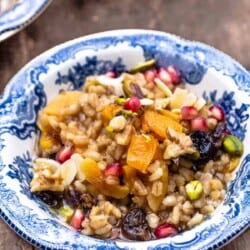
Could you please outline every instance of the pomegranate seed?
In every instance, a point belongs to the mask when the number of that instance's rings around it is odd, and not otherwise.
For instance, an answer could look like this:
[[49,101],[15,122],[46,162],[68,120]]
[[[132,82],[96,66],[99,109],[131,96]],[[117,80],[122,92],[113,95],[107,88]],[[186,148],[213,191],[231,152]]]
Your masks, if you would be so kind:
[[144,76],[147,82],[154,82],[155,76],[156,78],[156,73],[157,73],[155,69],[150,69],[152,70],[148,70],[144,72]]
[[112,78],[116,78],[117,77],[116,73],[112,71],[108,71],[108,73],[107,71],[105,75],[108,77]]
[[59,161],[57,162],[62,163],[69,159],[73,153],[72,148],[69,146],[64,146],[61,150],[57,152],[56,157],[56,161]]
[[167,71],[169,74],[171,78],[172,83],[175,85],[176,85],[180,84],[181,80],[181,76],[180,71],[175,68],[175,67],[171,65],[167,67]]
[[155,228],[154,233],[157,238],[163,238],[174,235],[178,233],[178,229],[173,225],[165,223],[160,225]]
[[196,131],[198,130],[207,132],[206,131],[208,130],[206,120],[204,117],[197,117],[191,120],[191,131]]
[[163,68],[159,68],[157,76],[161,81],[167,85],[171,85],[172,84],[172,80],[170,75],[167,70]]
[[212,105],[214,106],[210,106],[209,111],[210,111],[210,115],[218,121],[222,121],[226,118],[225,117],[224,111],[221,106],[217,105]]
[[115,176],[119,177],[123,175],[123,169],[121,164],[119,163],[114,163],[107,165],[105,169],[104,170],[104,175],[107,176]]
[[134,97],[130,98],[130,99],[126,101],[124,105],[125,109],[130,110],[134,112],[136,112],[140,109],[141,105],[139,98],[135,97]]
[[181,115],[182,119],[187,120],[191,120],[196,117],[198,116],[198,111],[195,107],[191,106],[183,106],[181,109]]
[[79,230],[77,229],[81,229],[81,225],[84,219],[85,219],[85,215],[83,211],[84,210],[79,209],[76,209],[71,220],[70,225],[76,229]]

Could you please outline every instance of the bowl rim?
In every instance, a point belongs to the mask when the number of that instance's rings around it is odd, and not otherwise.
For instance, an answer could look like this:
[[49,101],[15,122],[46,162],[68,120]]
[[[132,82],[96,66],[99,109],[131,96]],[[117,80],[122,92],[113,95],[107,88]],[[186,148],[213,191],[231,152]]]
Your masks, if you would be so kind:
[[[20,75],[24,73],[30,66],[36,62],[41,63],[42,60],[58,52],[59,51],[77,43],[81,41],[85,41],[99,38],[110,37],[128,36],[145,35],[156,35],[165,37],[169,37],[174,40],[179,40],[183,42],[201,47],[207,50],[212,51],[229,60],[233,63],[237,65],[244,73],[250,77],[250,73],[238,62],[230,56],[219,50],[218,50],[211,46],[201,42],[188,40],[189,39],[182,38],[176,35],[161,31],[146,29],[115,29],[117,30],[112,30],[101,32],[96,33],[83,36],[61,43],[53,47],[38,55],[31,60],[25,65],[12,77],[4,88],[3,93],[0,97],[0,101],[6,95],[7,95],[10,88],[16,82],[15,79]],[[46,244],[43,246],[34,241],[34,239],[25,233],[22,232],[8,217],[0,207],[0,216],[16,233],[27,241],[31,244],[35,246],[41,247],[48,248]],[[221,239],[220,247],[228,243],[248,228],[250,221],[250,216],[244,225],[235,232],[232,233],[230,237],[224,238],[228,241],[224,242],[225,239]]]
[[[231,61],[236,65],[246,74],[250,77],[250,69],[249,71],[238,61],[229,55],[222,51],[210,45],[199,41],[187,39],[175,34],[159,30],[147,29],[137,29],[130,28],[126,29],[116,29],[103,31],[89,34],[78,37],[73,39],[67,40],[56,45],[51,47],[37,55],[21,67],[9,80],[6,84],[4,88],[0,97],[0,101],[3,95],[8,89],[10,85],[14,84],[14,79],[15,81],[16,76],[20,74],[30,67],[35,61],[41,60],[49,55],[69,46],[77,43],[83,41],[100,38],[108,37],[113,36],[117,37],[127,35],[127,36],[145,34],[149,34],[169,37],[175,40],[179,40],[183,42],[198,46],[216,53],[227,59]],[[52,1],[54,0],[47,0]]]

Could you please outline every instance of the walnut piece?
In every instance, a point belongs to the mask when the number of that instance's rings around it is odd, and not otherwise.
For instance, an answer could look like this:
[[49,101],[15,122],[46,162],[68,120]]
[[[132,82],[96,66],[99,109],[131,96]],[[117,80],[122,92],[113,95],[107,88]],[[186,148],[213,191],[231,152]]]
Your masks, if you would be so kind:
[[52,160],[46,160],[42,161],[41,159],[35,162],[34,167],[34,175],[32,180],[30,184],[31,192],[44,191],[49,191],[47,190],[54,191],[62,191],[64,190],[63,179],[60,174],[56,173],[56,168],[57,163]]
[[121,211],[108,201],[103,201],[97,206],[93,206],[90,212],[89,217],[89,218],[84,220],[82,224],[83,229],[82,231],[84,234],[91,235],[95,234],[96,235],[102,236],[102,238],[106,238],[109,237],[112,229],[112,225],[110,222],[110,218],[113,217],[116,219],[120,219],[121,217]]
[[195,148],[193,147],[191,138],[183,133],[178,132],[175,130],[171,128],[169,128],[167,129],[168,137],[164,142],[165,148],[164,155],[164,159],[169,159],[176,158],[182,155],[189,154],[196,152]]

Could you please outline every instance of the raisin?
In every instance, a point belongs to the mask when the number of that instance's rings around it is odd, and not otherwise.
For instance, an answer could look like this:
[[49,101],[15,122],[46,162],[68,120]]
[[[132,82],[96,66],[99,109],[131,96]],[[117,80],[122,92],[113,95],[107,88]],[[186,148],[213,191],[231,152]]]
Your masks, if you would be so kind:
[[71,187],[68,188],[70,189],[65,190],[64,197],[65,200],[68,205],[72,208],[77,208],[80,204],[80,196],[79,192]]
[[45,203],[49,206],[53,208],[60,208],[62,205],[63,198],[63,194],[59,192],[47,191],[40,191],[33,194],[36,196]]
[[140,208],[133,208],[132,210],[131,208],[122,220],[121,229],[124,236],[131,240],[145,241],[151,239],[151,233],[150,229],[146,220],[146,215],[144,211]]
[[195,131],[190,134],[190,135],[193,145],[199,152],[200,156],[198,160],[196,160],[196,163],[201,164],[208,162],[209,160],[214,158],[216,151],[216,149],[213,138],[207,133],[203,131]]

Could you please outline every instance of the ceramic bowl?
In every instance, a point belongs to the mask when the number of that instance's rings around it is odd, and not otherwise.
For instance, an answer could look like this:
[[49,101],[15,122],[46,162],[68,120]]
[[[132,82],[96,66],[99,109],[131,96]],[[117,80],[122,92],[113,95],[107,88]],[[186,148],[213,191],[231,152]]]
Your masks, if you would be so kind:
[[[55,47],[37,57],[29,63],[15,75],[6,88],[0,102],[0,215],[16,233],[35,246],[42,249],[172,249],[214,249],[220,247],[238,235],[249,226],[250,220],[250,148],[250,121],[249,117],[250,105],[250,74],[238,63],[228,56],[209,46],[196,42],[188,41],[172,35],[161,32],[145,30],[117,30],[92,35],[76,39]],[[209,216],[198,226],[172,237],[146,242],[130,242],[102,240],[82,235],[63,223],[49,211],[48,207],[31,194],[29,186],[32,177],[31,170],[31,163],[34,156],[35,139],[38,132],[36,125],[38,111],[61,90],[76,89],[80,88],[88,75],[101,74],[109,70],[120,72],[131,68],[139,63],[151,58],[155,58],[159,66],[175,65],[181,72],[188,88],[198,95],[221,105],[225,110],[228,128],[244,142],[245,149],[240,165],[234,175],[233,180],[229,183],[226,198],[214,213]]]

